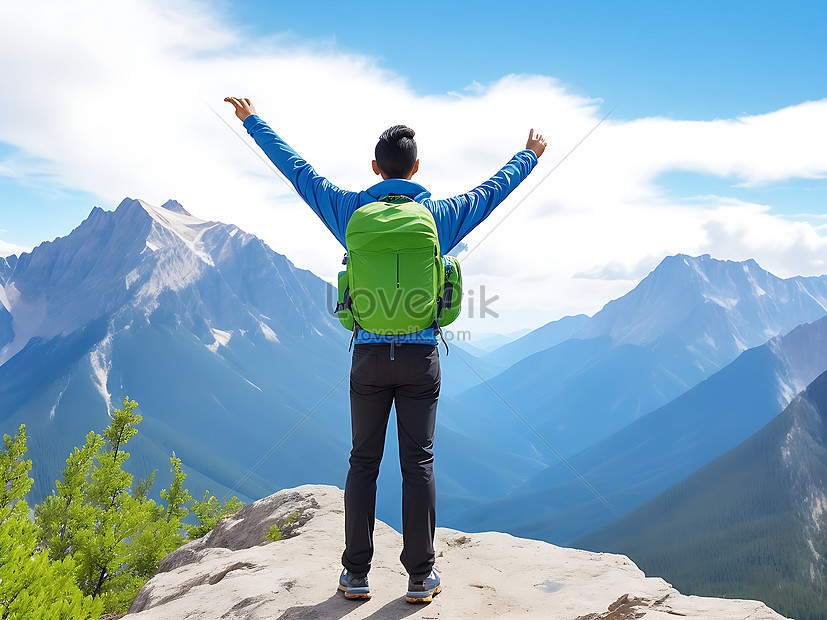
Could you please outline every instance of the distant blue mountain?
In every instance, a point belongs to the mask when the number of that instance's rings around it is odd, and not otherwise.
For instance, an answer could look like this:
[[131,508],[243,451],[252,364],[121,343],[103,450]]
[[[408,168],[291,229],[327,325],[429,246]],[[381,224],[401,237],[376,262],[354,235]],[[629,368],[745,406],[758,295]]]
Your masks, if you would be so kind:
[[0,306],[0,343],[7,344],[12,341],[14,337],[13,322],[13,318],[10,312],[4,306]]
[[16,262],[16,256],[0,257],[0,351],[14,339],[13,318],[9,310],[10,303],[6,297],[5,290],[3,285],[11,273]]
[[484,368],[478,373],[489,380],[458,395],[446,413],[446,423],[477,438],[496,436],[504,450],[534,455],[551,463],[557,459],[513,414],[512,407],[564,456],[574,455],[675,398],[733,361],[739,354],[801,324],[816,320],[827,314],[827,276],[780,279],[759,267],[755,261],[737,262],[681,255],[668,257],[631,292],[611,302],[592,317],[569,317],[549,324],[484,357],[485,362],[502,355],[511,360],[529,354],[495,376],[486,376]]
[[820,374],[786,409],[755,434],[619,520],[574,542],[579,547],[628,555],[647,575],[663,577],[686,594],[762,600],[785,615],[802,620],[827,620],[827,415],[827,373]]
[[524,328],[505,334],[489,332],[474,332],[472,341],[473,345],[479,352],[482,355],[513,342],[532,331],[530,328]]
[[784,408],[794,395],[827,368],[827,321],[826,317],[814,323],[800,326],[788,334],[745,352],[730,364],[673,401],[637,420],[568,460],[569,464],[612,506],[616,514],[562,463],[551,466],[534,476],[506,497],[470,508],[452,518],[452,526],[473,530],[504,530],[514,534],[564,544],[607,524],[651,499],[673,484],[740,443],[765,425]]
[[591,318],[584,314],[569,316],[550,322],[492,350],[484,358],[504,368],[508,367],[533,354],[550,348],[574,337],[582,330]]

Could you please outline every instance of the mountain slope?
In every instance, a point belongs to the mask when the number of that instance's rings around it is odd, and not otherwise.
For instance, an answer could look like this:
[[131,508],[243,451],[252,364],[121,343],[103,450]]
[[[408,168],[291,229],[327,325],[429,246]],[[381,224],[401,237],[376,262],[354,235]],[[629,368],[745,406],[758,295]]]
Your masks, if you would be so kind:
[[[145,419],[133,450],[132,467],[144,473],[157,466],[166,471],[164,460],[174,447],[203,485],[216,493],[230,488],[282,434],[346,373],[346,336],[323,307],[328,285],[234,226],[198,220],[172,200],[160,208],[126,198],[113,213],[97,208],[69,236],[44,244],[17,259],[13,270],[8,270],[2,287],[12,319],[14,338],[0,352],[0,421],[5,429],[28,423],[37,498],[47,494],[70,449],[91,429],[101,430],[108,422],[109,407],[127,395],[138,400]],[[317,419],[309,419],[294,443],[282,446],[282,457],[302,458],[311,439],[345,458],[346,450],[337,437],[347,429],[346,421],[325,420],[324,406]],[[237,492],[253,498],[291,479],[275,462],[261,466],[265,478],[249,477]],[[315,460],[305,466],[309,476],[332,477],[340,470],[331,463]]]
[[587,315],[581,314],[573,316],[567,316],[548,323],[523,335],[516,339],[492,350],[483,359],[506,368],[533,354],[550,348],[577,336],[579,331],[588,323],[589,319]]
[[[675,398],[730,363],[747,348],[754,347],[801,324],[817,320],[827,314],[827,277],[780,279],[762,269],[753,261],[737,262],[679,255],[668,257],[630,293],[609,303],[592,318],[572,317],[542,327],[483,359],[527,353],[559,338],[572,337],[531,354],[489,380],[458,395],[449,411],[454,425],[477,437],[491,432],[512,451],[544,453],[544,449],[531,434],[514,425],[513,406],[564,456],[572,456]],[[500,396],[492,398],[492,389]]]
[[787,405],[794,395],[827,368],[827,321],[826,317],[814,323],[801,326],[786,335],[743,353],[737,360],[670,403],[645,416],[568,460],[571,466],[585,478],[618,513],[613,512],[561,463],[546,468],[500,500],[481,504],[454,516],[451,525],[472,530],[496,529],[557,543],[567,543],[614,520],[644,503],[684,477],[740,443],[765,425]]
[[590,549],[625,553],[634,559],[649,575],[660,575],[684,591],[703,595],[757,598],[786,614],[802,620],[824,620],[827,616],[827,507],[827,372],[821,375],[779,415],[756,434],[620,520],[576,542]]
[[[36,247],[32,252],[0,262],[0,432],[13,432],[21,422],[27,425],[35,483],[30,498],[34,504],[51,491],[71,449],[82,443],[88,430],[101,431],[109,422],[110,408],[128,396],[138,401],[143,421],[131,445],[127,469],[141,477],[159,468],[157,490],[163,486],[172,450],[182,459],[193,495],[233,493],[252,500],[284,487],[309,482],[343,484],[350,447],[348,334],[325,306],[335,298],[330,286],[235,226],[196,219],[174,200],[160,207],[126,198],[113,213],[97,208],[70,235]],[[490,440],[469,441],[447,430],[441,435],[446,454],[439,464],[443,505],[459,509],[509,491],[515,483],[542,469],[542,462],[500,449]],[[396,525],[400,522],[398,492],[380,494],[379,515]],[[380,484],[398,488],[398,465],[391,446]],[[467,368],[445,364],[445,380],[470,381]],[[489,484],[474,483],[481,472]]]

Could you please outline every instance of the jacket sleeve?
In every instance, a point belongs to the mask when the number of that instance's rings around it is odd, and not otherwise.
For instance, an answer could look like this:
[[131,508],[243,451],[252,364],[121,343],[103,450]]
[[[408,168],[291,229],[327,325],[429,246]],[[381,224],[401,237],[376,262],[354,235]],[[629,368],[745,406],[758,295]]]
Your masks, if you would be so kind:
[[497,173],[481,185],[466,193],[452,198],[432,201],[432,209],[439,233],[442,253],[447,253],[478,225],[488,217],[494,209],[524,180],[537,164],[538,159],[533,151],[527,149],[518,153]]
[[290,182],[300,196],[313,210],[344,247],[345,244],[345,230],[350,217],[359,205],[359,193],[342,190],[317,173],[309,163],[302,158],[257,115],[250,115],[244,121],[244,126],[249,134],[272,162]]

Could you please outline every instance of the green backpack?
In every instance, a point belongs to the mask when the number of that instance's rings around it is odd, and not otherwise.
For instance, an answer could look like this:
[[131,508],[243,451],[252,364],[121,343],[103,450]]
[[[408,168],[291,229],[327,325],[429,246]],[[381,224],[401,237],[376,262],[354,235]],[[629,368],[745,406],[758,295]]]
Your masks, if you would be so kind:
[[409,198],[401,196],[387,196],[379,201],[362,206],[354,212],[346,227],[346,270],[339,273],[336,311],[343,326],[355,333],[360,327],[376,334],[394,336],[420,331],[432,326],[437,330],[455,320],[459,314],[462,293],[459,261],[454,257],[441,255],[436,226],[433,216],[427,208]]

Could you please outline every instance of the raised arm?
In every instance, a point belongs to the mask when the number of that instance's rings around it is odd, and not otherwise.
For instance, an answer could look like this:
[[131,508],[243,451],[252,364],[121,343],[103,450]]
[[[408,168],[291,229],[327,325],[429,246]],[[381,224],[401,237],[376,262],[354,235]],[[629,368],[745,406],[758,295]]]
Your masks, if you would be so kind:
[[345,231],[348,220],[359,204],[359,194],[338,188],[316,172],[310,164],[302,158],[257,115],[254,107],[250,100],[245,98],[227,97],[223,100],[234,105],[236,116],[242,121],[245,128],[271,161],[291,183],[304,201],[308,204],[340,242],[345,245]]
[[535,137],[533,128],[529,134],[526,148],[518,153],[499,171],[487,181],[467,193],[447,199],[433,201],[433,213],[438,225],[442,252],[447,253],[478,225],[487,218],[494,209],[526,178],[536,165],[546,146],[546,141],[540,133]]

